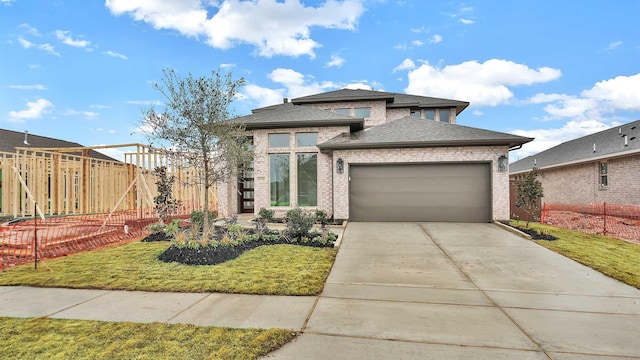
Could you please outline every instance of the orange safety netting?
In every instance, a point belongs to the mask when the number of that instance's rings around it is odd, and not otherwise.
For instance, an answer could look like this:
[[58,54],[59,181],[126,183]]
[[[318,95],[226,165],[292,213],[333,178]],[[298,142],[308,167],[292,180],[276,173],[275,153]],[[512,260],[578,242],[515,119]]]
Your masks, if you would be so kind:
[[606,203],[582,204],[555,204],[545,203],[541,213],[541,222],[563,228],[594,234],[601,234],[637,243],[640,243],[640,206],[636,205],[630,205]]
[[[0,226],[0,270],[17,265],[34,262],[37,248],[37,259],[48,259],[94,249],[108,245],[125,242],[144,236],[147,232],[146,228],[149,224],[158,222],[158,217],[149,212],[134,212],[129,211],[111,214],[97,214],[77,216],[49,217],[44,221],[38,218],[21,221],[8,225]],[[186,219],[190,215],[176,215],[165,221],[172,219]]]

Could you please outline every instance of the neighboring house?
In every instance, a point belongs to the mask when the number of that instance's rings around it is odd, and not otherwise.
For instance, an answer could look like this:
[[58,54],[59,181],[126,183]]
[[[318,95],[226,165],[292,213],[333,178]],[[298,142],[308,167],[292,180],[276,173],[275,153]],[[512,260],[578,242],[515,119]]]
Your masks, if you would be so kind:
[[567,204],[612,203],[640,205],[640,120],[603,131],[563,143],[547,150],[510,164],[510,179],[515,180],[520,175],[529,171],[535,166],[541,170],[541,174],[538,178],[542,185],[544,193],[543,202]]
[[509,200],[507,163],[509,150],[532,140],[526,137],[456,125],[456,117],[470,104],[459,101],[376,91],[343,89],[294,99],[290,102],[253,110],[252,114],[235,119],[243,123],[253,141],[255,154],[253,168],[245,170],[237,182],[218,184],[219,212],[224,217],[243,212],[256,212],[262,207],[274,210],[279,217],[296,206],[311,210],[322,209],[335,219],[349,219],[353,221],[445,221],[486,222],[509,219]]
[[[76,143],[58,139],[31,134],[27,134],[26,137],[24,132],[20,132],[4,129],[0,129],[0,152],[14,153],[17,147],[30,148],[50,148],[83,147],[83,145]],[[89,150],[89,157],[109,161],[119,161],[95,150]],[[82,152],[78,151],[77,155],[82,155]]]

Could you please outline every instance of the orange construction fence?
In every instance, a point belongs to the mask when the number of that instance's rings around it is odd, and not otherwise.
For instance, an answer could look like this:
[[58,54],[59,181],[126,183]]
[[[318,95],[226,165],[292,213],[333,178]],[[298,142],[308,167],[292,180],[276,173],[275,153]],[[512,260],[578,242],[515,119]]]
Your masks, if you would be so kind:
[[636,205],[616,204],[606,203],[580,204],[561,204],[545,203],[541,213],[541,222],[563,228],[580,231],[587,233],[605,235],[633,242],[640,243],[640,206]]
[[[71,216],[49,217],[44,221],[38,218],[19,221],[9,225],[0,226],[0,271],[14,266],[67,255],[118,243],[127,242],[147,235],[146,227],[150,224],[160,221],[153,211],[123,211],[111,214],[96,214]],[[182,213],[168,217],[165,222],[175,219],[188,219],[191,213]]]

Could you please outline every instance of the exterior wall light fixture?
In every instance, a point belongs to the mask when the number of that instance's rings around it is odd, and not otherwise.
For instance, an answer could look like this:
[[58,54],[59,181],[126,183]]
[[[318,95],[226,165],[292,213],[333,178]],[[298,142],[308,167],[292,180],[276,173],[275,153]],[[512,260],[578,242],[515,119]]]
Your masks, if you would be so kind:
[[342,158],[338,158],[336,162],[336,170],[338,174],[342,174],[344,171],[344,161]]
[[508,160],[507,156],[503,155],[501,155],[498,159],[498,170],[499,172],[503,172],[507,171],[508,165]]

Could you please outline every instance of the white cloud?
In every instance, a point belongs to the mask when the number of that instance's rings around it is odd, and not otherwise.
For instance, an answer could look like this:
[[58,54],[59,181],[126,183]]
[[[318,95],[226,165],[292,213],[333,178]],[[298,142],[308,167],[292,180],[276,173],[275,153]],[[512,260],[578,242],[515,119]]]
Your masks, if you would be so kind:
[[34,27],[27,23],[23,23],[18,26],[18,27],[24,29],[27,33],[32,35],[35,36],[41,36],[41,35],[38,30]]
[[23,47],[23,48],[28,49],[34,46],[35,46],[35,44],[19,36],[18,41]]
[[[281,2],[274,0],[248,1],[228,0],[218,2],[199,0],[173,0],[159,1],[137,0],[107,0],[105,4],[114,15],[128,14],[136,20],[147,22],[157,29],[173,29],[186,36],[201,38],[212,47],[226,49],[242,44],[249,44],[255,46],[260,56],[269,57],[276,55],[283,55],[295,57],[302,55],[315,56],[314,49],[322,46],[310,37],[311,27],[319,27],[349,30],[355,29],[358,19],[365,10],[360,0],[329,0],[317,7],[306,6],[298,0],[292,0]],[[208,18],[208,11],[217,10],[212,17]]]
[[248,84],[243,89],[241,98],[245,98],[250,99],[258,103],[258,107],[261,107],[273,105],[283,102],[285,89],[271,89],[263,87],[258,86],[253,84]]
[[13,89],[26,90],[46,90],[46,88],[44,85],[38,84],[34,84],[32,85],[9,85],[8,87]]
[[340,67],[345,63],[345,59],[337,55],[333,55],[332,54],[331,59],[326,65],[329,67]]
[[59,56],[60,56],[60,53],[56,51],[54,47],[51,45],[47,43],[42,44],[38,45],[38,49],[42,50],[52,55]]
[[506,60],[492,59],[481,63],[474,60],[454,65],[448,65],[441,68],[432,66],[426,62],[408,73],[409,84],[405,90],[408,93],[427,96],[435,96],[468,101],[475,105],[481,105],[496,106],[507,102],[514,96],[509,87],[547,82],[559,78],[561,74],[560,70],[547,67],[541,67],[537,69],[532,69],[525,65]]
[[474,24],[475,22],[475,21],[471,19],[461,18],[458,20],[463,24],[467,25]]
[[4,5],[5,6],[11,6],[12,4],[12,0],[0,0],[0,3]]
[[115,57],[120,58],[124,60],[128,60],[128,59],[125,55],[111,51],[106,51],[102,53],[104,54],[113,57]]
[[54,106],[48,99],[40,98],[34,101],[30,102],[26,104],[27,109],[19,111],[11,111],[8,113],[9,117],[9,121],[14,122],[23,122],[30,119],[37,119],[49,113],[50,113],[50,108]]
[[86,40],[80,40],[74,39],[69,35],[69,31],[56,30],[55,33],[56,37],[63,43],[70,46],[75,47],[84,48],[89,46],[90,42]]
[[608,47],[605,49],[610,51],[615,49],[624,43],[622,42],[624,41],[615,41],[610,43],[609,43]]
[[[124,161],[125,155],[124,157],[125,152],[121,149],[117,148],[104,148],[102,149],[94,149],[97,151],[110,157],[120,161]],[[107,144],[98,144],[96,145],[92,145],[95,146],[103,146]],[[108,133],[112,133],[111,131]]]
[[236,64],[230,63],[222,63],[224,64],[220,64],[220,68],[223,69],[233,68],[236,67]]
[[126,102],[127,104],[138,105],[153,106],[157,106],[162,105],[162,102],[158,100],[131,100]]
[[417,46],[421,46],[425,44],[426,43],[420,40],[415,40],[411,42],[412,45]]
[[352,84],[348,84],[343,88],[348,89],[356,90],[359,89],[368,90],[372,90],[372,86],[368,85],[369,84],[357,83],[350,83]]
[[607,107],[624,110],[640,111],[640,73],[630,76],[619,76],[613,79],[606,80],[596,83],[593,88],[582,92],[581,95],[598,101]]
[[483,115],[483,112],[479,110],[475,109],[477,110],[473,110],[472,113],[474,115],[479,116]]
[[392,72],[393,73],[400,71],[407,70],[412,70],[416,68],[414,61],[408,58],[405,58],[402,63],[393,69]]
[[429,39],[429,43],[438,43],[442,42],[443,39],[441,35],[437,34],[435,34]]
[[72,109],[69,109],[62,112],[62,115],[67,116],[79,116],[77,115],[83,116],[86,118],[91,119],[95,118],[100,115],[98,114],[100,113],[89,111],[80,111]]

